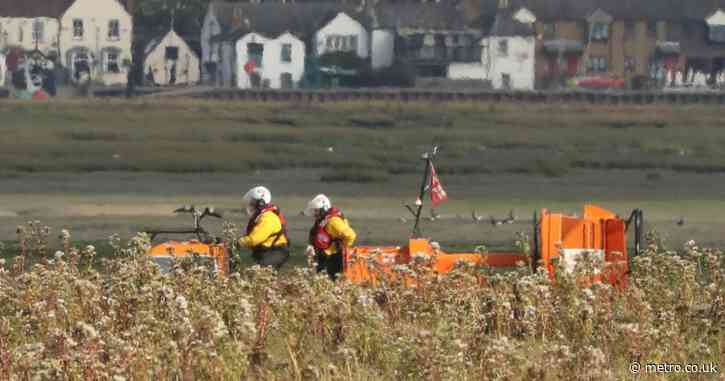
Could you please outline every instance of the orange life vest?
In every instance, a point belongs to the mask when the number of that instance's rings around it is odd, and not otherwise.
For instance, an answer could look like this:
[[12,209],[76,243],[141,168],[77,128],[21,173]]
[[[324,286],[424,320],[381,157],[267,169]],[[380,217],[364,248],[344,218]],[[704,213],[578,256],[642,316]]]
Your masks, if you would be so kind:
[[317,250],[321,250],[323,251],[329,248],[335,240],[333,238],[325,229],[328,222],[331,218],[336,217],[345,218],[341,211],[332,206],[324,216],[316,221],[310,232],[309,243],[311,245]]

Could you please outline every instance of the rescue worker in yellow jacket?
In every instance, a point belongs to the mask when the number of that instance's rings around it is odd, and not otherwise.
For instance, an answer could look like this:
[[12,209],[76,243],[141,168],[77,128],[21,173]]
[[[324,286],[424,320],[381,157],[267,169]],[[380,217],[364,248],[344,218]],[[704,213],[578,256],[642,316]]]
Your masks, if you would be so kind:
[[356,234],[340,210],[334,207],[327,196],[321,194],[309,201],[304,215],[314,216],[315,222],[309,233],[309,242],[308,255],[314,255],[317,272],[326,271],[333,281],[343,270],[343,263],[346,252],[354,245]]
[[249,190],[244,197],[247,213],[250,217],[247,226],[245,235],[239,239],[238,244],[251,249],[253,258],[259,266],[269,266],[279,269],[289,259],[289,238],[287,232],[287,224],[283,214],[271,201],[271,192],[263,186],[258,186]]

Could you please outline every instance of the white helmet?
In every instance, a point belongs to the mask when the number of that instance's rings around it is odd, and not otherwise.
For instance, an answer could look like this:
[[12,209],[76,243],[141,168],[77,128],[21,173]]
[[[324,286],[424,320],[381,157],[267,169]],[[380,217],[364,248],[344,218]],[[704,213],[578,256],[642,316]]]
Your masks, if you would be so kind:
[[308,216],[314,216],[316,210],[328,211],[331,207],[331,203],[328,197],[323,194],[319,194],[309,201],[305,210],[304,214]]
[[243,197],[243,199],[247,205],[247,213],[251,215],[254,211],[254,208],[249,208],[252,203],[265,205],[271,203],[271,193],[266,187],[262,186],[256,186],[248,191]]

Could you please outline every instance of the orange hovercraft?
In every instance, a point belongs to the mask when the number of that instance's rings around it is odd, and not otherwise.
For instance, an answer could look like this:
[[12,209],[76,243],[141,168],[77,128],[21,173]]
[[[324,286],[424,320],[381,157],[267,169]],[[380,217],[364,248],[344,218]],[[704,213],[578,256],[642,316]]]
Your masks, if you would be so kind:
[[160,268],[165,273],[172,269],[176,260],[183,258],[191,258],[195,263],[208,267],[212,273],[229,274],[231,253],[224,243],[217,237],[211,235],[200,225],[205,217],[223,218],[212,206],[199,209],[193,206],[184,206],[175,210],[174,213],[187,213],[193,216],[193,228],[170,228],[166,229],[158,228],[147,228],[143,230],[149,235],[152,242],[158,235],[194,235],[194,238],[182,241],[171,240],[152,246],[147,254]]
[[520,262],[528,264],[535,271],[542,265],[553,280],[556,262],[563,261],[565,271],[573,271],[577,256],[589,255],[602,258],[605,269],[589,282],[605,282],[618,287],[624,287],[629,269],[626,234],[632,225],[634,232],[634,256],[640,251],[643,220],[643,212],[638,209],[634,210],[628,219],[623,219],[612,212],[594,205],[585,205],[582,217],[549,212],[546,208],[538,214],[534,213],[532,224],[532,242],[530,252],[447,253],[427,238],[421,238],[420,221],[423,205],[422,200],[428,192],[434,205],[448,199],[435,172],[432,160],[438,152],[435,146],[432,151],[424,154],[425,168],[416,207],[405,206],[415,218],[412,236],[406,244],[399,246],[356,246],[347,251],[344,256],[344,274],[349,281],[359,284],[377,284],[381,278],[392,280],[396,278],[395,266],[410,264],[416,256],[426,258],[433,272],[444,274],[450,272],[460,261],[476,266],[486,266],[494,268],[513,268]]

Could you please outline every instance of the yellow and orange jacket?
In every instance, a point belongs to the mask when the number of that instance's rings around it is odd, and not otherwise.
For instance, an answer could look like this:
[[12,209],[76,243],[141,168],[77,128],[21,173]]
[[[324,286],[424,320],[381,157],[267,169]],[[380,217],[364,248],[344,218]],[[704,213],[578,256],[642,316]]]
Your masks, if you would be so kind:
[[239,244],[253,250],[258,249],[268,249],[272,247],[283,247],[289,244],[286,227],[286,221],[280,211],[274,206],[269,206],[261,210],[251,217],[246,230],[246,235],[239,239]]
[[337,208],[331,208],[327,215],[317,221],[310,231],[310,244],[314,247],[316,252],[321,252],[329,256],[342,251],[340,245],[344,248],[348,248],[352,247],[356,239],[356,234],[343,214]]

